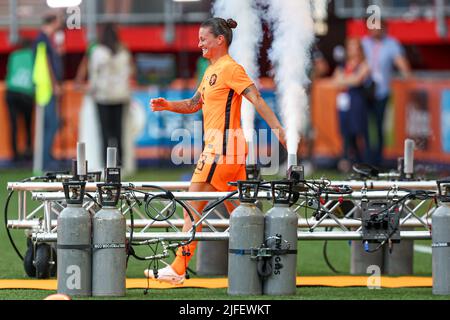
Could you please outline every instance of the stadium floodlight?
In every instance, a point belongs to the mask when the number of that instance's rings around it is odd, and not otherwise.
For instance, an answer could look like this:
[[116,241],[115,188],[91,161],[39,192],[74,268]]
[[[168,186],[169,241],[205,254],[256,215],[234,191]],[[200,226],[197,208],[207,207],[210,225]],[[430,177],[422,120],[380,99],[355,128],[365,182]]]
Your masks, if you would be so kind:
[[82,0],[47,0],[47,5],[52,8],[56,8],[73,7],[79,6],[81,4]]

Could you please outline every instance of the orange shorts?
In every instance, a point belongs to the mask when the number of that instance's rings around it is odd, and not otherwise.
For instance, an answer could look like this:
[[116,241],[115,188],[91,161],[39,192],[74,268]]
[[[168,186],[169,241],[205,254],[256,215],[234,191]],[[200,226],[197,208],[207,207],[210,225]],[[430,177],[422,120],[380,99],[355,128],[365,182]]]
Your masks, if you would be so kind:
[[230,156],[219,155],[203,152],[200,156],[192,177],[191,182],[205,182],[210,184],[219,191],[231,191],[237,188],[228,185],[228,182],[234,182],[240,180],[246,180],[246,176],[245,161],[246,157],[245,155],[237,156],[236,155]]

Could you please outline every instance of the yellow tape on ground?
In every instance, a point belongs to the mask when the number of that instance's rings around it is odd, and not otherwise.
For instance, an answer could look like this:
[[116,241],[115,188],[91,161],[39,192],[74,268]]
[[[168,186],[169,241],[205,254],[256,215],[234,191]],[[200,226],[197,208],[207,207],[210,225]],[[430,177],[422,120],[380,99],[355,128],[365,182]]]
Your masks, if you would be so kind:
[[[139,289],[146,288],[148,282],[150,289],[196,288],[205,288],[209,289],[226,288],[228,284],[227,278],[195,278],[186,280],[183,285],[172,285],[154,280],[149,280],[141,278],[131,278],[126,281],[126,289]],[[373,282],[373,277],[361,276],[304,276],[302,277],[297,277],[297,286],[314,286],[337,287],[358,287],[373,286],[377,284]],[[0,289],[28,289],[57,290],[57,282],[55,279],[45,280],[6,279],[0,280]],[[432,277],[415,277],[411,276],[393,277],[387,277],[381,276],[380,286],[384,288],[428,287],[432,287]]]
[[[374,277],[362,276],[330,276],[310,277],[307,276],[303,277],[297,277],[297,286],[324,286],[333,287],[372,286],[376,286],[377,284]],[[394,288],[417,287],[432,287],[432,277],[415,277],[411,276],[393,277],[388,277],[382,276],[379,283],[382,288]]]

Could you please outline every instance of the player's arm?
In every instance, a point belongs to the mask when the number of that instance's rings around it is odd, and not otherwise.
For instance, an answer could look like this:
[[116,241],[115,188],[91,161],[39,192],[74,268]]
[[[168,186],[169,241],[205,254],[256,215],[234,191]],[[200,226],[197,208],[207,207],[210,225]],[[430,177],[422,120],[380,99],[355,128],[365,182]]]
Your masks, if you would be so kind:
[[260,115],[267,123],[274,132],[281,144],[286,147],[286,143],[284,130],[281,125],[276,115],[275,114],[262,97],[259,91],[255,86],[256,85],[251,85],[245,89],[242,93],[243,96],[252,103],[257,111]]
[[390,48],[393,52],[393,62],[394,64],[400,72],[403,78],[409,78],[412,76],[411,67],[406,57],[405,51],[401,45],[398,41],[394,40],[391,44],[391,48]]
[[411,69],[410,65],[407,59],[402,55],[400,55],[395,58],[394,63],[401,73],[401,75],[405,78],[409,78],[412,76]]
[[361,67],[360,67],[356,73],[347,75],[340,71],[337,72],[335,78],[335,82],[341,87],[345,88],[351,86],[359,86],[363,84],[370,74],[370,70],[367,64],[368,63],[362,63]]
[[171,112],[187,114],[197,112],[202,106],[202,102],[201,95],[198,90],[195,95],[191,98],[177,101],[169,101],[164,98],[159,98],[151,99],[150,104],[152,111],[171,111]]

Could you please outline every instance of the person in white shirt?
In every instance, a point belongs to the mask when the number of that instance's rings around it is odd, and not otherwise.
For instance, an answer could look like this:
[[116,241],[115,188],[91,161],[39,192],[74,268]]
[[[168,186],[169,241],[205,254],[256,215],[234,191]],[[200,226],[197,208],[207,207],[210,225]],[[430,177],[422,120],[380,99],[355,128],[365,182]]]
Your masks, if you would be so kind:
[[118,166],[122,161],[122,120],[124,107],[130,102],[131,96],[131,90],[129,82],[132,73],[131,56],[130,52],[120,42],[116,28],[113,24],[107,23],[104,27],[98,43],[93,50],[89,63],[90,83],[90,89],[94,100],[98,108],[101,126],[103,146],[102,153],[104,156],[107,147],[117,147],[118,151]]

